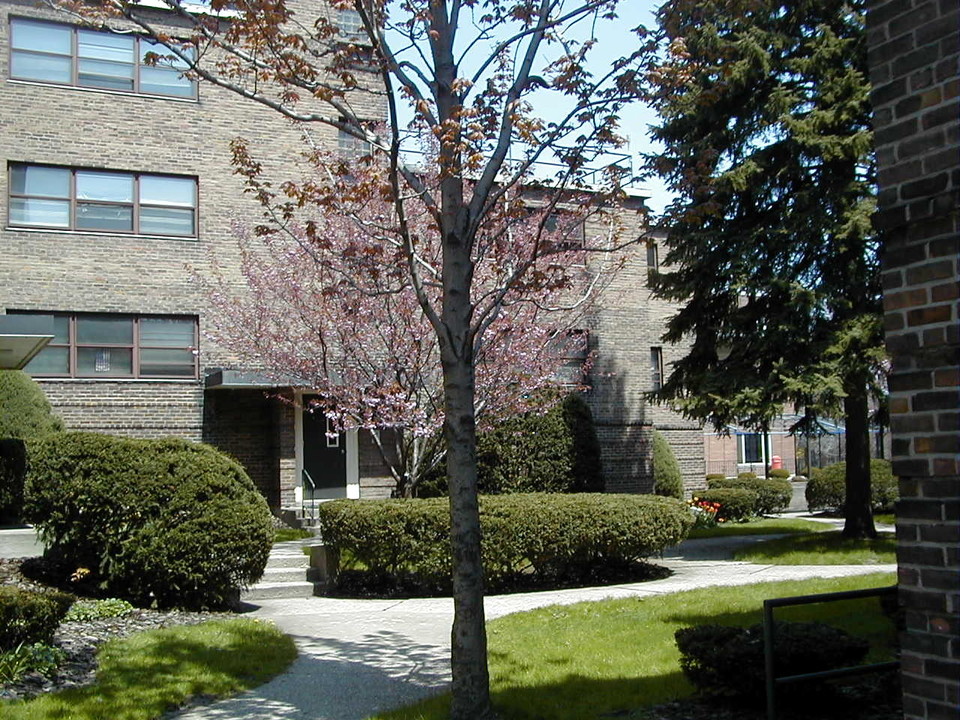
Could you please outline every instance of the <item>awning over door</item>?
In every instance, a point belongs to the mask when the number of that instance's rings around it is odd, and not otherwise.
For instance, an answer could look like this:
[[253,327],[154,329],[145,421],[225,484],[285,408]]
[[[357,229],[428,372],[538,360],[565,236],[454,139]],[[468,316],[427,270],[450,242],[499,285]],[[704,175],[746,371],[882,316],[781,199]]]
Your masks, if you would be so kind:
[[54,326],[53,317],[5,315],[0,315],[0,369],[21,369],[54,338]]

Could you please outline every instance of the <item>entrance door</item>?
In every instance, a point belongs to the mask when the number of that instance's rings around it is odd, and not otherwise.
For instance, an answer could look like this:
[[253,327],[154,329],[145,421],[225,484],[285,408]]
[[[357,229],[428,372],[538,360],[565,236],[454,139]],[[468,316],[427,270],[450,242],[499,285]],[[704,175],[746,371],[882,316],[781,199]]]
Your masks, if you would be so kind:
[[[328,420],[320,411],[312,412],[304,410],[302,415],[303,478],[303,499],[322,499],[343,498],[347,496],[346,462],[347,458],[346,437],[344,433],[328,435]],[[304,407],[308,406],[309,398],[304,398]]]

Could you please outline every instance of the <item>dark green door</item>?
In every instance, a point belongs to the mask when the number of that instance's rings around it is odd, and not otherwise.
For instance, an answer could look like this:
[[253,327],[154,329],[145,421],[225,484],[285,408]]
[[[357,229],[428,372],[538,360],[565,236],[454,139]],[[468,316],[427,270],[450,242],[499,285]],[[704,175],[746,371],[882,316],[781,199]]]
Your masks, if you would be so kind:
[[[326,499],[346,497],[346,440],[344,432],[328,436],[328,419],[319,411],[311,412],[305,409],[302,414],[302,438],[304,475],[303,480],[304,499]],[[309,398],[304,398],[304,408],[308,407]]]

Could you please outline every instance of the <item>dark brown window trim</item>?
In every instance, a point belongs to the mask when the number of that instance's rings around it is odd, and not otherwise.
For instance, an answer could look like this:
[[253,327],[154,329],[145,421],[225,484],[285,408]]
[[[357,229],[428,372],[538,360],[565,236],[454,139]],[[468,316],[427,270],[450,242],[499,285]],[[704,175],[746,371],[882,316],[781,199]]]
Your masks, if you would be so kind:
[[[68,373],[36,373],[26,370],[34,377],[46,379],[72,379],[114,381],[121,380],[167,380],[194,381],[199,379],[199,325],[197,315],[163,315],[108,313],[76,313],[8,310],[6,314],[22,316],[36,315],[68,318],[69,324],[67,343],[51,341],[40,353],[39,358],[46,349],[66,348],[68,353]],[[140,326],[142,321],[153,319],[191,321],[193,328],[192,345],[175,347],[142,344]],[[78,351],[87,348],[130,350],[132,373],[120,374],[81,374],[78,369]],[[77,319],[99,319],[130,320],[132,324],[132,339],[130,343],[80,343],[77,338]],[[192,357],[192,374],[145,374],[141,372],[142,361],[141,354],[142,350],[190,350]]]
[[[8,229],[15,230],[66,232],[82,234],[185,239],[197,239],[199,234],[199,190],[197,177],[164,173],[135,172],[102,168],[75,167],[32,163],[10,162],[8,166]],[[166,209],[187,210],[186,206],[173,203],[140,202],[140,181],[144,178],[172,178],[193,181],[192,234],[162,234],[141,231],[141,209]],[[78,198],[76,189],[78,172],[107,173],[130,176],[133,181],[132,202],[121,202],[90,200]],[[15,168],[28,168],[33,167],[70,171],[69,196],[32,195],[13,192],[13,172]],[[32,200],[45,199],[69,203],[68,225],[48,225],[13,222],[10,199]],[[130,207],[132,214],[132,229],[78,227],[77,206],[81,203],[85,205],[111,207]]]
[[[133,96],[199,103],[199,83],[195,80],[190,80],[192,91],[190,96],[158,93],[141,90],[141,69],[156,67],[166,68],[166,66],[152,66],[143,63],[141,45],[145,41],[153,45],[150,39],[134,33],[128,35],[134,39],[133,88],[128,90],[81,84],[79,77],[79,58],[77,33],[81,30],[88,32],[109,35],[113,33],[98,30],[34,16],[10,15],[8,19],[8,60],[9,81],[98,92],[128,96]],[[70,55],[29,50],[15,49],[13,45],[13,25],[17,20],[68,28],[71,32],[71,50]],[[34,55],[70,58],[71,72],[70,82],[52,81],[26,77],[14,77],[13,72],[13,57],[15,52],[24,52]]]

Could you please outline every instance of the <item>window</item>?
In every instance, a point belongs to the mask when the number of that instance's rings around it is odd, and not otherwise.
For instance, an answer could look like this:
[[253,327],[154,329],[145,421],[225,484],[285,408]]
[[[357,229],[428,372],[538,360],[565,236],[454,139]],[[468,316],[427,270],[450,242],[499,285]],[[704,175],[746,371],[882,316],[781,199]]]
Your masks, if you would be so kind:
[[648,270],[655,271],[659,270],[658,248],[657,244],[652,242],[648,242],[646,247],[647,263]]
[[586,381],[584,367],[589,357],[589,331],[585,329],[572,329],[557,335],[551,341],[551,349],[559,359],[559,366],[557,372],[557,380],[564,385],[581,385]]
[[769,449],[764,442],[764,436],[759,433],[740,433],[738,437],[739,462],[742,464],[766,463],[769,456]]
[[652,381],[652,386],[654,390],[659,390],[663,387],[664,373],[662,351],[662,347],[651,347],[650,350]]
[[198,377],[197,356],[197,321],[196,317],[111,315],[101,314],[23,313],[10,310],[10,314],[54,319],[54,339],[24,368],[30,375],[49,377],[108,378],[149,378],[194,379]]
[[[373,145],[364,139],[355,136],[339,128],[337,143],[339,156],[345,160],[355,160],[373,153]],[[344,117],[339,117],[340,121],[345,124],[352,122]],[[361,120],[361,124],[366,130],[369,123]]]
[[335,10],[334,24],[336,24],[339,38],[346,43],[357,44],[369,44],[370,40],[367,34],[360,15],[354,8],[340,8]]
[[75,230],[191,237],[196,235],[196,179],[187,177],[66,168],[50,166],[11,164],[10,169],[10,189],[9,222],[11,226],[58,228]]
[[136,35],[104,32],[26,18],[11,18],[11,78],[142,94],[194,99],[197,94],[196,83],[182,75],[188,68],[181,60],[173,57],[169,48]]
[[581,250],[585,244],[585,227],[583,221],[574,217],[572,212],[561,210],[555,210],[548,214],[544,221],[544,232],[558,238],[547,245],[548,249],[558,251]]

